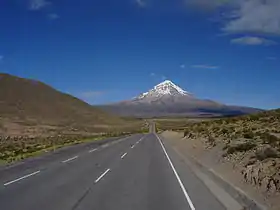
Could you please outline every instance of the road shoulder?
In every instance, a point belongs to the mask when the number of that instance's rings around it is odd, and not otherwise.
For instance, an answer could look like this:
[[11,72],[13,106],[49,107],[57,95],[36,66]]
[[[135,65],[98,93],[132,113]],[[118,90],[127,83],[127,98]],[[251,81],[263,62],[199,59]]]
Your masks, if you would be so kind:
[[192,150],[193,148],[189,148],[186,150],[186,144],[180,135],[174,133],[171,136],[169,132],[165,132],[160,135],[162,139],[165,143],[167,145],[175,151],[185,163],[195,174],[208,188],[223,205],[228,209],[237,209],[238,203],[240,206],[239,208],[256,210],[267,209],[264,204],[257,201],[251,198],[242,190],[226,180],[222,175],[214,170],[202,161],[199,159],[199,155],[194,155]]

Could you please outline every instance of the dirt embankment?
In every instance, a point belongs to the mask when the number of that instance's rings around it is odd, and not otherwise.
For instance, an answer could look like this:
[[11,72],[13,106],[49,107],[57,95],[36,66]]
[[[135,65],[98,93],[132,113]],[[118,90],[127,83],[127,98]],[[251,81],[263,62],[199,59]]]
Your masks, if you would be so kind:
[[217,141],[217,139],[206,138],[188,135],[184,137],[184,133],[180,132],[165,131],[161,135],[167,139],[172,146],[182,153],[193,158],[222,177],[234,186],[240,189],[253,199],[258,202],[268,207],[269,210],[280,210],[280,161],[277,150],[268,144],[257,145],[253,145],[244,138],[237,141],[226,143],[222,141]]

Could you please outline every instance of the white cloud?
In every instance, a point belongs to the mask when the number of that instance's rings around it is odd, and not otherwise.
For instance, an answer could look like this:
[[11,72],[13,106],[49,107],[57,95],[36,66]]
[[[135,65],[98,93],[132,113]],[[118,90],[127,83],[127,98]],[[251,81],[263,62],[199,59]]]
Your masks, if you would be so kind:
[[50,15],[49,13],[47,17],[51,20],[55,20],[61,17],[57,14],[55,13],[50,13]]
[[273,34],[280,35],[280,0],[237,0],[234,6],[235,6],[230,15],[230,19],[227,23],[223,30],[230,33],[240,33],[245,32],[260,33]]
[[186,67],[183,63],[181,66],[180,64],[180,68],[184,69]]
[[[208,11],[213,11],[218,10],[223,22],[224,26],[222,30],[227,33],[244,33],[263,34],[267,34],[280,35],[280,0],[183,0],[189,5]],[[225,12],[220,12],[220,7],[226,7]]]
[[35,10],[33,11],[38,10],[40,10],[52,4],[50,3],[52,2],[50,2],[46,0],[29,0],[29,9],[31,10]]
[[156,74],[152,72],[153,73],[150,73],[151,78],[152,77],[156,76]]
[[232,44],[249,45],[267,45],[265,46],[272,45],[277,44],[277,43],[271,40],[266,39],[258,37],[248,36],[244,36],[244,37],[232,39],[231,42]]
[[142,8],[147,6],[147,4],[145,0],[135,0],[135,2],[139,7],[143,7]]
[[193,68],[208,69],[218,69],[219,67],[220,66],[207,65],[201,64],[203,65],[199,64],[201,65],[194,65],[190,66]]

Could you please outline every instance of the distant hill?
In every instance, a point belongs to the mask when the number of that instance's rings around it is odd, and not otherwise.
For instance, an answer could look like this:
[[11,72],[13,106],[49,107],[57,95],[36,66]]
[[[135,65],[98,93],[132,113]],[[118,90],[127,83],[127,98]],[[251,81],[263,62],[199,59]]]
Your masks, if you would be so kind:
[[130,100],[124,101],[117,103],[100,106],[100,108],[112,113],[118,114],[122,116],[152,117],[173,116],[203,117],[226,116],[233,116],[253,113],[258,112],[263,110],[248,107],[234,106],[230,106],[219,103],[211,100],[207,100],[199,99],[195,97],[191,94],[176,85],[170,81],[167,80],[157,85],[152,89],[147,92],[143,93],[136,97]]
[[86,126],[90,126],[105,127],[111,125],[117,125],[124,124],[125,120],[111,114],[108,114],[104,111],[98,108],[93,107],[86,103],[70,95],[60,92],[49,86],[39,81],[21,78],[7,74],[0,74],[0,117],[2,125],[0,123],[0,128],[3,127],[3,123],[7,121],[10,122],[16,122],[22,124],[36,124],[40,125],[42,124],[64,126],[77,126],[81,127]]

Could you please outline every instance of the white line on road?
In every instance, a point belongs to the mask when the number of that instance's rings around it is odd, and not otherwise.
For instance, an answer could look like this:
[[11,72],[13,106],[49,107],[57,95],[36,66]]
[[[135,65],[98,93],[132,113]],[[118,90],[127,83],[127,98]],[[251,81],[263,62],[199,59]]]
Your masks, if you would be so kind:
[[122,160],[127,154],[128,153],[124,153],[121,157]]
[[141,141],[146,137],[144,136],[139,140],[135,143],[135,144],[131,146],[132,150],[139,142],[140,144],[140,140]]
[[140,142],[147,136],[143,136],[139,141]]
[[167,158],[176,177],[185,196],[185,198],[186,198],[191,209],[191,210],[195,210],[195,208],[185,188],[175,168],[173,165],[172,161],[171,160],[166,151],[166,150],[159,137],[155,134],[155,135],[157,138]]
[[105,148],[109,146],[109,144],[105,144],[100,147]]
[[102,179],[110,170],[111,169],[107,169],[104,173],[99,176],[101,177],[99,177],[95,180],[95,184],[96,183]]
[[34,172],[32,173],[19,178],[9,182],[5,183],[4,186],[6,186],[21,180],[29,177],[37,174],[41,172],[39,171]]
[[77,156],[70,158],[66,160],[62,161],[62,163],[66,163],[75,159],[79,157]]
[[91,153],[98,150],[96,147],[95,149],[89,150],[89,153]]

